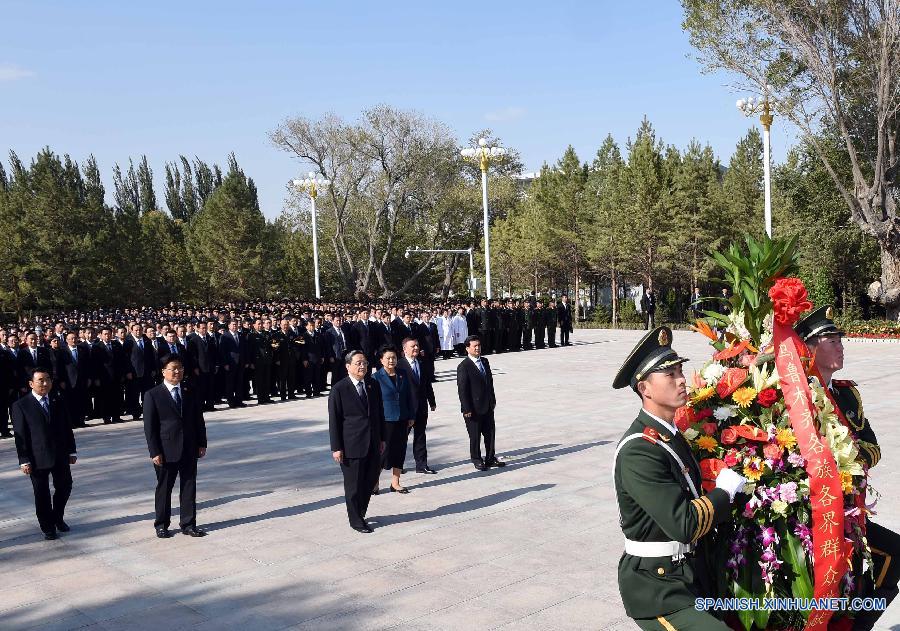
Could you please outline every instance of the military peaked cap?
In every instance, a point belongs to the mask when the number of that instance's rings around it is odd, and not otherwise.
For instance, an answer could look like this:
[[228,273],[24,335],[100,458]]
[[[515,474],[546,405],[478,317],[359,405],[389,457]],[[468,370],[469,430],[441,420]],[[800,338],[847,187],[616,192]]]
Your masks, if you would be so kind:
[[637,384],[651,373],[665,370],[688,361],[686,358],[680,357],[676,351],[671,347],[672,333],[668,327],[660,326],[645,335],[632,351],[618,372],[612,384],[614,389],[619,389],[628,386],[636,390]]

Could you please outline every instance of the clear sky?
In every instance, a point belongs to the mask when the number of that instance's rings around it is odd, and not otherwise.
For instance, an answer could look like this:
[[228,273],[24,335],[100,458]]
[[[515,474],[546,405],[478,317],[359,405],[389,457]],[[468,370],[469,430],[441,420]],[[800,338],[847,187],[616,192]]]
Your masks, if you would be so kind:
[[[623,144],[647,114],[663,141],[683,148],[693,137],[710,144],[724,163],[751,123],[733,105],[738,96],[726,88],[727,77],[701,75],[681,26],[681,7],[677,1],[485,2],[277,2],[167,2],[0,0],[0,160],[10,148],[28,160],[45,145],[81,161],[93,152],[109,189],[113,164],[146,153],[157,179],[160,204],[164,164],[182,154],[224,164],[230,150],[258,185],[262,210],[272,219],[282,210],[286,182],[306,168],[270,144],[266,134],[287,116],[317,117],[330,111],[350,120],[375,103],[418,110],[449,125],[462,140],[477,129],[491,126],[507,145],[520,150],[527,171],[556,160],[571,143],[583,161],[590,161],[608,132]],[[785,156],[786,128],[775,122],[772,146],[776,160]]]

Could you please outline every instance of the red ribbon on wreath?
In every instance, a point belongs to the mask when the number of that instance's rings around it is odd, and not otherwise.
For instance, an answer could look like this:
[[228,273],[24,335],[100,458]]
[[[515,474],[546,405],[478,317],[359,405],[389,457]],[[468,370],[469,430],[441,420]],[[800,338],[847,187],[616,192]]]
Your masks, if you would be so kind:
[[[812,307],[803,284],[799,279],[783,278],[777,280],[769,294],[773,301],[774,313],[773,339],[776,365],[787,410],[801,455],[806,461],[806,470],[809,478],[812,513],[812,541],[814,561],[814,598],[837,598],[841,580],[847,568],[845,556],[843,494],[839,472],[829,446],[819,436],[816,423],[817,411],[813,403],[806,372],[801,359],[801,349],[807,352],[805,346],[791,327],[797,322],[801,313]],[[833,612],[813,609],[807,621],[805,631],[820,631],[826,629]]]

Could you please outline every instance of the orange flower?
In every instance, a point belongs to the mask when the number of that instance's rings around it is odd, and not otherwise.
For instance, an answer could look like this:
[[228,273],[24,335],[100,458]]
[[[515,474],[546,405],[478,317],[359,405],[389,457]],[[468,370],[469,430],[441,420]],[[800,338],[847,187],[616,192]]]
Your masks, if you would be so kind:
[[698,319],[695,324],[690,327],[693,331],[700,333],[706,337],[713,341],[718,341],[718,337],[711,328],[704,320]]
[[714,360],[723,360],[735,357],[748,348],[750,342],[744,340],[739,343],[734,343],[729,347],[712,355]]
[[747,369],[741,368],[728,368],[720,379],[716,387],[717,392],[720,398],[725,399],[735,392],[747,379],[749,373]]
[[718,446],[718,442],[711,436],[706,435],[702,435],[697,439],[696,443],[698,448],[710,452],[714,452],[717,446]]

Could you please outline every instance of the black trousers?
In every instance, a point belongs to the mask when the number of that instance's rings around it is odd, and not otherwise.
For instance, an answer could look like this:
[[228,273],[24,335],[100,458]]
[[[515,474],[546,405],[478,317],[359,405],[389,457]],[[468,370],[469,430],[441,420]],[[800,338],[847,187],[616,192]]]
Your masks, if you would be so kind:
[[535,342],[534,344],[535,348],[541,349],[545,347],[544,341],[545,327],[541,326],[534,329],[534,338]]
[[464,344],[460,343],[460,344],[453,345],[458,357],[464,357],[466,354],[465,348]]
[[196,487],[197,459],[193,457],[183,457],[179,462],[166,462],[161,466],[154,465],[157,479],[155,494],[155,528],[169,527],[171,515],[171,494],[177,477],[180,483],[179,503],[180,507],[180,527],[196,526]]
[[527,327],[522,330],[522,348],[525,350],[532,350],[532,331],[530,327]]
[[[466,427],[469,437],[470,449],[470,459],[474,463],[492,462],[495,458],[495,424],[493,411],[485,415],[474,414],[470,417],[465,419]],[[482,436],[484,440],[485,454],[483,459],[481,453],[481,440]]]
[[[888,606],[898,594],[898,582],[900,582],[900,535],[869,520],[867,524],[867,539],[871,549],[873,565],[872,578],[867,574],[863,577],[861,597],[884,598]],[[866,630],[874,628],[876,622],[884,611],[867,611],[858,613],[854,620],[854,630]]]
[[253,377],[253,389],[259,403],[271,400],[271,371],[272,365],[270,361],[262,362],[258,360],[255,365]]
[[426,440],[426,431],[429,412],[427,404],[420,407],[417,412],[414,424],[410,431],[413,433],[413,453],[417,469],[426,468],[428,463]]
[[346,364],[344,362],[343,358],[338,358],[330,363],[331,369],[331,385],[333,388],[335,384],[343,378],[347,376]]
[[243,368],[238,364],[231,364],[225,374],[226,386],[225,395],[229,405],[235,405],[239,403],[243,400]]
[[343,475],[345,499],[349,522],[352,527],[364,527],[364,521],[374,485],[379,476],[381,459],[378,448],[373,445],[366,456],[362,458],[345,458],[341,465],[341,470]]
[[78,427],[83,425],[89,409],[89,394],[86,385],[82,384],[78,386],[71,387],[64,391],[64,399],[65,405],[69,414],[72,427]]
[[[33,469],[30,476],[34,493],[37,518],[42,532],[48,532],[55,531],[56,523],[63,520],[65,508],[72,489],[72,478],[68,455],[61,454],[52,468],[44,469]],[[50,479],[51,475],[53,480],[54,492],[51,500],[50,485]]]
[[210,372],[203,372],[201,371],[199,375],[195,375],[194,381],[199,392],[199,399],[203,401],[204,409],[213,409],[215,405],[216,399],[214,388],[213,379],[214,375]]
[[142,377],[135,376],[130,380],[126,379],[125,386],[125,412],[134,415],[140,415],[142,411],[142,398],[145,392],[153,386],[153,378],[148,374]]
[[288,359],[282,359],[280,364],[277,367],[277,385],[280,396],[283,401],[294,394],[296,385],[295,368],[295,362],[293,358]]
[[561,330],[561,345],[565,346],[570,344],[569,339],[570,333],[569,326],[564,324]]
[[122,397],[122,387],[118,383],[101,381],[97,394],[97,406],[99,415],[105,420],[110,419],[118,419],[121,417]]
[[493,331],[485,329],[478,332],[479,337],[481,341],[481,354],[483,355],[492,353],[493,347]]
[[556,326],[551,326],[547,325],[547,339],[549,347],[556,347]]

